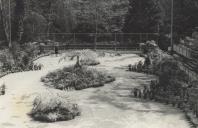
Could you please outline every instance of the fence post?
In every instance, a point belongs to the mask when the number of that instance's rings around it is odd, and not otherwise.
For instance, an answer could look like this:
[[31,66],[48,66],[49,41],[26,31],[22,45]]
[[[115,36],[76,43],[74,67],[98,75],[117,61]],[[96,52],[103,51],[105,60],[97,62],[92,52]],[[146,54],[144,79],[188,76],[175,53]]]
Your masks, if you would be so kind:
[[140,43],[142,43],[142,33],[140,33]]
[[115,32],[114,39],[114,43],[115,41],[114,45],[114,49],[116,52],[117,48],[116,47],[117,43],[117,39],[116,34]]
[[73,33],[74,41],[75,44],[76,42],[76,37],[75,33]]
[[146,33],[146,41],[150,40],[148,38],[148,33]]
[[122,41],[121,44],[124,44],[124,34],[122,32],[122,36],[120,37],[122,37]]
[[55,41],[55,32],[53,35],[53,41]]
[[97,32],[95,33],[94,44],[94,50],[97,50]]

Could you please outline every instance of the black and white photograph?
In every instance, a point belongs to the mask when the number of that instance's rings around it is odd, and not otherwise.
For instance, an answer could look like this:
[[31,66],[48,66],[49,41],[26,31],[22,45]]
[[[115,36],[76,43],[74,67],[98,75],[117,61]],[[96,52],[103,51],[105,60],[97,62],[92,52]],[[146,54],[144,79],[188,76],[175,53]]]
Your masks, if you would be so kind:
[[0,0],[0,128],[198,128],[198,0]]

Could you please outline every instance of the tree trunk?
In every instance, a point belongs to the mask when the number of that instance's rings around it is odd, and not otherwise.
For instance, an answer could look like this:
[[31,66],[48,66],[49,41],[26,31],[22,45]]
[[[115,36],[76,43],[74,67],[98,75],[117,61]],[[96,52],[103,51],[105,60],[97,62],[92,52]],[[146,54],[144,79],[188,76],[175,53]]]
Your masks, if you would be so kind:
[[77,56],[77,61],[75,65],[75,68],[81,68],[80,62],[80,58],[81,57]]
[[9,23],[10,25],[9,19],[9,15],[8,17],[9,11],[9,6],[8,1],[0,0],[0,13],[1,21],[3,25],[2,27],[3,27],[5,37],[7,42],[9,42],[10,38],[10,27]]

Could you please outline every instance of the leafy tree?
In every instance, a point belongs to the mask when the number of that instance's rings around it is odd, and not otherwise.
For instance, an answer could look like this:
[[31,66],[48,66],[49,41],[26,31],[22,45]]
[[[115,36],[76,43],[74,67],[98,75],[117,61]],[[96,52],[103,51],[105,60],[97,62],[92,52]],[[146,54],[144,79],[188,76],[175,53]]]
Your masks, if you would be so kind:
[[127,33],[152,33],[157,32],[157,26],[159,25],[160,21],[160,10],[158,5],[156,1],[150,0],[129,0],[129,5],[128,12],[125,18],[125,22],[124,26],[123,31]]
[[39,40],[38,37],[38,33],[45,33],[46,31],[47,23],[45,18],[41,15],[35,12],[32,12],[32,13],[28,15],[28,16],[24,18],[24,32],[22,38],[22,42],[26,42],[31,41]]
[[[126,0],[99,0],[101,1],[95,0],[74,0],[72,3],[72,7],[74,18],[75,16],[76,24],[78,24],[76,25],[85,23],[86,24],[90,24],[90,26],[94,26],[93,29],[93,30],[86,31],[87,33],[92,32],[96,32],[96,24],[98,25],[98,29],[97,31],[98,33],[103,32],[121,32],[122,27],[123,25],[124,17],[127,11],[128,1]],[[77,29],[76,27],[75,31]]]
[[108,21],[109,28],[109,32],[122,32],[122,29],[124,25],[125,14],[126,16],[127,10],[129,5],[128,0],[116,0],[118,1],[112,0],[111,6],[109,10],[109,17],[108,15],[109,19]]

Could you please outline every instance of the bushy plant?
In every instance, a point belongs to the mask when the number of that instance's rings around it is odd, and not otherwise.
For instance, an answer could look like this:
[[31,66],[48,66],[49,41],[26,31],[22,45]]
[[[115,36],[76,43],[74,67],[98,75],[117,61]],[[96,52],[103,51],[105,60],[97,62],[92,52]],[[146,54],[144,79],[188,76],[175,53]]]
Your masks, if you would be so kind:
[[179,96],[180,95],[180,91],[179,91],[188,81],[188,77],[186,73],[180,69],[179,64],[175,59],[171,58],[163,58],[161,62],[158,65],[158,71],[159,81],[160,88],[164,89],[163,90],[163,91],[175,96]]
[[6,87],[4,83],[0,86],[0,95],[5,95],[5,93]]
[[61,93],[48,92],[38,96],[37,96],[33,102],[33,107],[30,113],[30,116],[34,119],[40,121],[49,122],[62,121],[71,120],[80,115],[80,111],[77,104],[75,104],[71,103],[67,96]]
[[2,66],[1,71],[4,72],[15,72],[27,70],[30,70],[29,66],[30,67],[31,67],[33,58],[38,54],[37,46],[35,44],[27,43],[28,44],[21,45],[17,44],[13,45],[13,46],[10,50],[8,49],[1,51],[0,56],[2,62]]
[[94,69],[90,69],[86,67],[83,66],[78,68],[71,66],[72,67],[67,67],[62,69],[55,72],[50,73],[46,76],[41,79],[43,83],[44,82],[47,86],[55,87],[54,88],[63,90],[64,89],[68,89],[72,88],[76,90],[79,90],[92,87],[97,87],[102,86],[106,83],[114,81],[115,79],[114,77],[110,76],[107,75]]
[[65,56],[60,59],[60,61],[64,60],[68,58],[70,58],[72,61],[75,57],[79,57],[80,61],[79,59],[80,65],[90,65],[88,66],[93,65],[97,65],[101,63],[97,60],[98,55],[97,53],[91,50],[86,49],[88,50],[86,50],[80,50],[72,51],[66,54],[65,55]]
[[11,71],[14,64],[14,59],[12,55],[9,51],[10,50],[6,49],[2,51],[1,51],[0,55],[2,66],[1,68],[1,72],[6,72]]
[[147,68],[151,65],[151,62],[149,57],[147,56],[145,59],[144,63],[144,67]]

